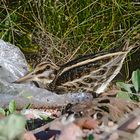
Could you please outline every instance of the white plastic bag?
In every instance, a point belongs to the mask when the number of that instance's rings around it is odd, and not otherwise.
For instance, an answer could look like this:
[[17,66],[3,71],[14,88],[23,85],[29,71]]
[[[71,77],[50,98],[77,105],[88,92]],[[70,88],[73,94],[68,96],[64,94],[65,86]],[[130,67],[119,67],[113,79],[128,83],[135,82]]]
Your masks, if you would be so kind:
[[23,84],[14,84],[13,82],[27,73],[28,71],[27,63],[23,54],[18,47],[15,46],[5,42],[2,40],[0,40],[0,106],[2,107],[6,107],[9,103],[11,100],[15,100],[17,103],[17,108],[21,108],[25,106],[26,104],[31,103],[33,108],[39,108],[46,107],[44,108],[51,107],[56,107],[65,105],[68,103],[75,103],[80,102],[84,100],[92,100],[92,96],[91,94],[83,93],[75,93],[60,95],[55,94],[57,93],[53,93],[45,89],[38,88],[33,85],[29,83]]

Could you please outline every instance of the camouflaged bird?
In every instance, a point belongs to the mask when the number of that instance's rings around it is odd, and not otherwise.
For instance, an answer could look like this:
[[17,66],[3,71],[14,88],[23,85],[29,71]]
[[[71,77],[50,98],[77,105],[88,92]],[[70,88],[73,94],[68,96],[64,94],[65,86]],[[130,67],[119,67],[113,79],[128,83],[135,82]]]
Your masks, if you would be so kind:
[[116,52],[110,51],[110,53],[106,52],[102,53],[85,55],[75,59],[61,66],[56,65],[50,61],[43,62],[36,66],[36,67],[32,72],[14,82],[17,83],[21,83],[26,82],[33,81],[37,83],[39,87],[55,92],[58,94],[62,94],[70,92],[79,92],[79,91],[95,93],[99,94],[103,92],[116,75],[119,73],[123,63],[127,55],[135,45],[129,46],[129,42],[126,42],[126,43],[122,50]]

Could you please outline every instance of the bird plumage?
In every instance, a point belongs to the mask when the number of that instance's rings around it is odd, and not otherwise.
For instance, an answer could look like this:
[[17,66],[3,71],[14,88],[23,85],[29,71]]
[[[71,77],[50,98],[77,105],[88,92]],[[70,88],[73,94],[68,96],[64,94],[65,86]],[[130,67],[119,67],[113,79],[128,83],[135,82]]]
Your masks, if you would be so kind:
[[55,72],[59,69],[59,67],[55,65],[52,61],[47,60],[46,62],[41,62],[43,63],[38,64],[32,72],[28,73],[24,76],[14,82],[14,83],[18,83],[31,82],[31,81],[36,82],[37,85],[42,88],[47,88],[47,85],[52,82],[55,76]]
[[20,79],[16,81],[16,83],[20,83],[30,81],[34,81],[38,83],[40,87],[42,87],[55,92],[59,94],[70,92],[76,92],[80,91],[91,92],[95,92],[98,94],[102,93],[113,79],[119,72],[126,56],[134,46],[129,46],[129,45],[128,41],[122,51],[114,52],[106,53],[108,52],[102,53],[85,55],[75,59],[61,66],[60,67],[51,62],[43,62],[36,66],[36,68],[30,73],[26,75]]

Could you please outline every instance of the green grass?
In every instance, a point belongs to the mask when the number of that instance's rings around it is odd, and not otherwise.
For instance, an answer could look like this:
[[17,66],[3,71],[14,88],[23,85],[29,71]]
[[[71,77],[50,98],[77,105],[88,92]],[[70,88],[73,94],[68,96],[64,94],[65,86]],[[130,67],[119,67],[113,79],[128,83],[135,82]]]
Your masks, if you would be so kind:
[[32,0],[21,0],[11,1],[1,0],[0,5],[0,38],[4,40],[12,43],[18,46],[23,50],[27,52],[33,52],[37,50],[41,47],[47,47],[51,57],[57,61],[65,62],[80,54],[91,53],[97,52],[101,50],[110,48],[115,46],[119,46],[127,38],[133,40],[134,36],[137,36],[140,31],[140,5],[131,0],[94,0],[96,1],[88,0],[67,0],[69,1],[61,0],[40,0],[36,1]]

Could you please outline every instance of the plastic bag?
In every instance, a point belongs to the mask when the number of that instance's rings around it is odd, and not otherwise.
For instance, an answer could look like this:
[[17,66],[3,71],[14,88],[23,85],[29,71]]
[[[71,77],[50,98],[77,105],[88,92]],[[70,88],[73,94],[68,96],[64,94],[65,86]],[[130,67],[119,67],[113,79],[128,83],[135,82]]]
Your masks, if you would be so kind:
[[0,106],[3,107],[9,106],[8,105],[11,100],[15,100],[17,104],[17,108],[22,108],[27,104],[32,104],[32,108],[42,108],[63,106],[67,104],[68,103],[75,103],[87,100],[92,100],[92,96],[91,94],[83,93],[69,93],[62,95],[58,95],[45,89],[38,88],[31,84],[32,83],[20,84],[14,84],[13,82],[24,75],[28,72],[28,67],[27,63],[23,54],[18,47],[15,46],[5,42],[2,40],[0,40]]

